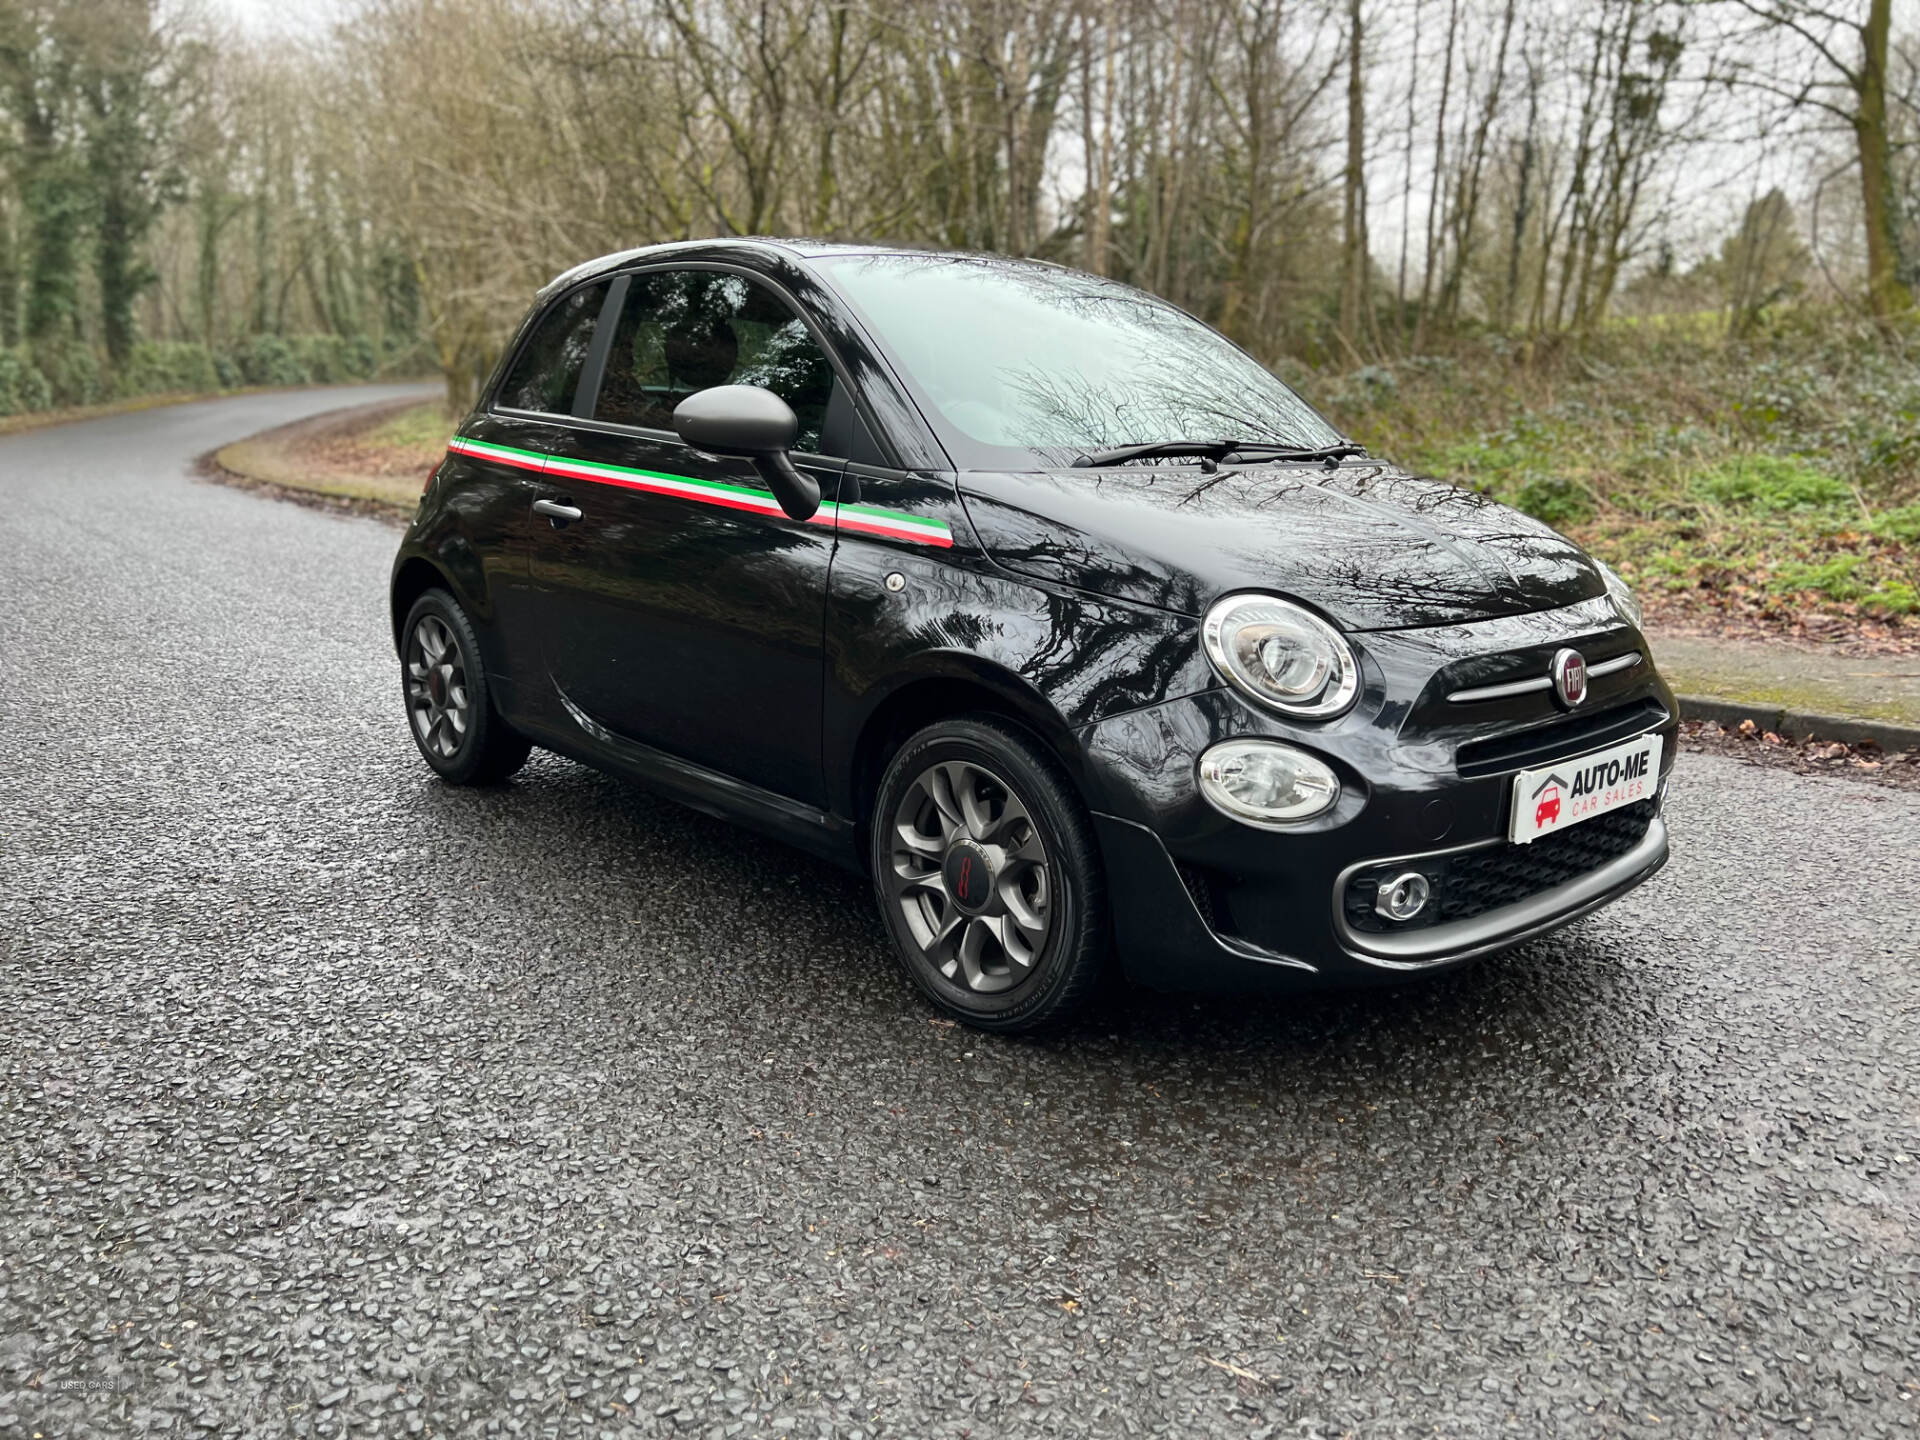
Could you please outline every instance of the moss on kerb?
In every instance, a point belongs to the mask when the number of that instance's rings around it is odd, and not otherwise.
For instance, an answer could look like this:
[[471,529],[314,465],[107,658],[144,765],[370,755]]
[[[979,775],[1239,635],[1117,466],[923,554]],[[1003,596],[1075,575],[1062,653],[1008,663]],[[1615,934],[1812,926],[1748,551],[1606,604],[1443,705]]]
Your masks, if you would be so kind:
[[1809,682],[1759,680],[1660,661],[1660,671],[1675,693],[1702,696],[1765,708],[1879,720],[1920,727],[1920,703],[1898,695],[1882,698],[1867,697],[1846,687]]

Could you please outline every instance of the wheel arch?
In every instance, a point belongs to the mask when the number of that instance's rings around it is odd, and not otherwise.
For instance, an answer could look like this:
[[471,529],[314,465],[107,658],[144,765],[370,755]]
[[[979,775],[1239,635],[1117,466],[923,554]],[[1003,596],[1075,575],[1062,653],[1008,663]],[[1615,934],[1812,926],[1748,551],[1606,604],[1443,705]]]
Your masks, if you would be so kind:
[[[976,655],[944,652],[928,657],[929,667],[894,684],[869,708],[857,731],[851,751],[847,795],[856,832],[864,838],[887,760],[910,735],[936,721],[968,713],[993,715],[1014,723],[1033,736],[1060,765],[1084,804],[1083,763],[1073,732],[1059,712],[1022,677]],[[860,846],[864,864],[867,846]]]
[[402,641],[401,631],[408,613],[423,593],[434,588],[444,588],[458,596],[458,591],[447,574],[431,561],[419,555],[413,555],[402,561],[395,571],[390,585],[390,627],[396,653],[400,652]]

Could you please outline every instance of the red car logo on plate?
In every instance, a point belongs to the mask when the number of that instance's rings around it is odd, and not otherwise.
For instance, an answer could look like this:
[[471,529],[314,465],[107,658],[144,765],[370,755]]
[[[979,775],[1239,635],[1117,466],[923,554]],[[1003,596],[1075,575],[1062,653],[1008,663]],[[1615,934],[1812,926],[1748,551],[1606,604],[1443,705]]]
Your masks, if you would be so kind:
[[1560,796],[1557,788],[1550,788],[1540,800],[1536,809],[1535,823],[1536,829],[1559,819],[1560,812]]

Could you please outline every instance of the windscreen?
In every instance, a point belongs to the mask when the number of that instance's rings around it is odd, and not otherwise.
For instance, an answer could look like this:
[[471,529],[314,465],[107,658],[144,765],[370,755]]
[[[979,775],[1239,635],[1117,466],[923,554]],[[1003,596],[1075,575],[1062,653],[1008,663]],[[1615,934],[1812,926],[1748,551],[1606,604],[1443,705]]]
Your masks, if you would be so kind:
[[1331,446],[1342,438],[1297,395],[1233,343],[1173,306],[1119,283],[1070,271],[982,258],[885,254],[836,257],[823,262],[922,395],[952,428],[981,445],[1071,454],[1131,444],[1242,439],[1311,447]]

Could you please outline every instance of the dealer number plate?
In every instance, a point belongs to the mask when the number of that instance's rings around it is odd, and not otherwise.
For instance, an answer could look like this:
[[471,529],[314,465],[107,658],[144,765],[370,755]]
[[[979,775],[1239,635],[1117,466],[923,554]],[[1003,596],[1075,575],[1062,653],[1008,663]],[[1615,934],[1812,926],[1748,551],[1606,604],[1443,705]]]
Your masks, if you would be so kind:
[[1647,734],[1611,747],[1547,767],[1522,772],[1513,780],[1513,808],[1509,839],[1522,845],[1605,813],[1653,797],[1658,780],[1663,741],[1658,734]]

